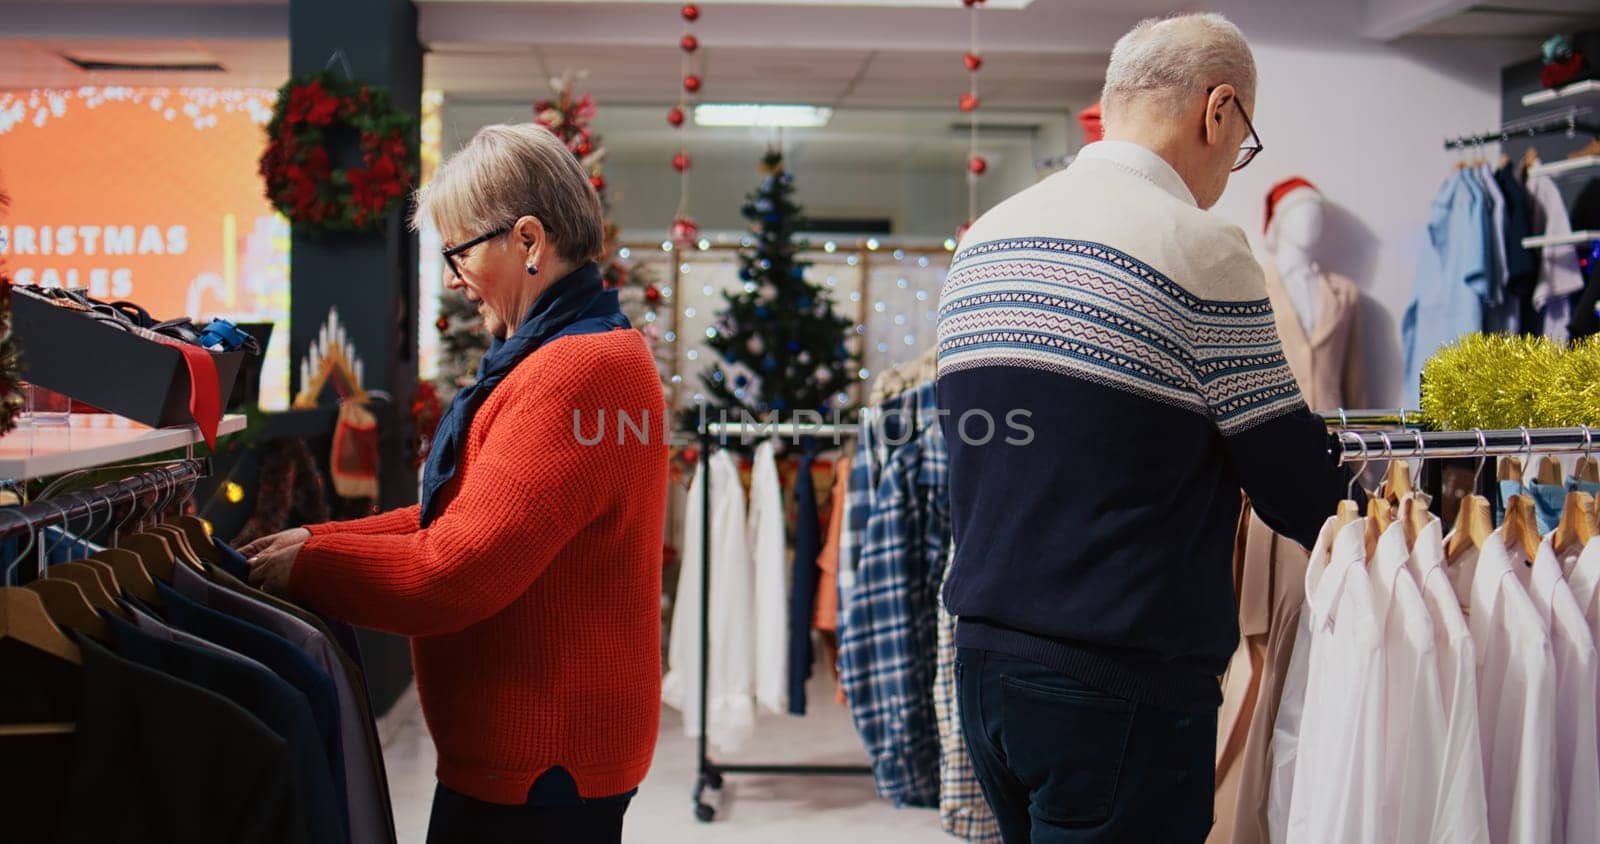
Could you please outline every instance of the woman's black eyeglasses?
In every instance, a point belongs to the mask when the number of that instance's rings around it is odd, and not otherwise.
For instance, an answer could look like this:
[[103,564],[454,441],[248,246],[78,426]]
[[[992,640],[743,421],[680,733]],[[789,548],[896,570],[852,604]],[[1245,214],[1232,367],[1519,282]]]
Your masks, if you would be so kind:
[[449,247],[441,250],[441,255],[449,268],[459,281],[463,278],[461,272],[454,258],[470,248],[510,232],[510,227],[501,227],[495,230],[455,246]]

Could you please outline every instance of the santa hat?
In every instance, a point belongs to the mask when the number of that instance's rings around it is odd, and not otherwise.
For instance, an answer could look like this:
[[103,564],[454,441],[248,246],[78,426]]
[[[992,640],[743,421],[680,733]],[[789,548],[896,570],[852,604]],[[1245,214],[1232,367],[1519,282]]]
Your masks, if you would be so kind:
[[1077,113],[1077,119],[1085,133],[1085,143],[1092,143],[1103,139],[1103,132],[1101,108],[1100,101]]
[[1263,231],[1270,236],[1275,216],[1280,216],[1288,207],[1310,200],[1321,200],[1320,191],[1305,178],[1296,176],[1277,183],[1269,191],[1266,197]]

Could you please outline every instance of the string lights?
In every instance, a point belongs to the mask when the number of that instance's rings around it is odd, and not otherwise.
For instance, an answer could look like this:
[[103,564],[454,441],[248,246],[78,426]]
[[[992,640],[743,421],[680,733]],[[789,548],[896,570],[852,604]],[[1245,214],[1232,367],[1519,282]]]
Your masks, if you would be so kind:
[[699,242],[699,228],[689,213],[689,178],[692,162],[683,128],[693,107],[693,103],[703,86],[703,80],[694,72],[693,59],[701,45],[692,27],[702,13],[696,3],[687,3],[679,10],[685,25],[679,43],[682,56],[678,105],[670,110],[667,117],[669,124],[680,131],[679,151],[672,157],[672,165],[680,175],[680,202],[669,232],[669,240],[663,243],[663,250],[671,252],[674,246],[680,249],[688,249]]

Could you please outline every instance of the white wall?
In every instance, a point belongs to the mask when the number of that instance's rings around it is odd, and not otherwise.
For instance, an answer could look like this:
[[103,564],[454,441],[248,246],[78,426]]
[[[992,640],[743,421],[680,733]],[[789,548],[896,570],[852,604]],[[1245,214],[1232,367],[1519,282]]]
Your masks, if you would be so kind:
[[1398,406],[1402,392],[1400,329],[1432,199],[1455,159],[1441,147],[1445,135],[1487,130],[1500,125],[1500,67],[1530,54],[1538,45],[1463,39],[1430,39],[1381,44],[1362,39],[1355,31],[1360,16],[1301,8],[1299,23],[1272,16],[1270,6],[1238,2],[1221,4],[1251,39],[1261,80],[1254,121],[1266,149],[1249,168],[1235,175],[1216,211],[1243,227],[1264,256],[1260,238],[1266,194],[1272,184],[1293,175],[1305,176],[1323,191],[1332,207],[1319,260],[1326,269],[1351,277],[1363,291],[1362,330],[1368,368],[1369,402],[1380,407]]

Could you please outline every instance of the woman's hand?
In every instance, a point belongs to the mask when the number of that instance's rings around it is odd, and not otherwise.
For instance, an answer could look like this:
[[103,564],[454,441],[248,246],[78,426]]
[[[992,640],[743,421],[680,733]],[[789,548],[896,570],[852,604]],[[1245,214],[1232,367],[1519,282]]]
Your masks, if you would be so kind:
[[250,568],[250,584],[270,593],[286,597],[290,595],[290,579],[296,557],[303,546],[303,541],[268,550],[263,553],[247,558]]
[[297,546],[308,540],[312,534],[305,528],[299,527],[290,529],[256,539],[238,550],[240,554],[254,565],[253,558],[292,546]]

